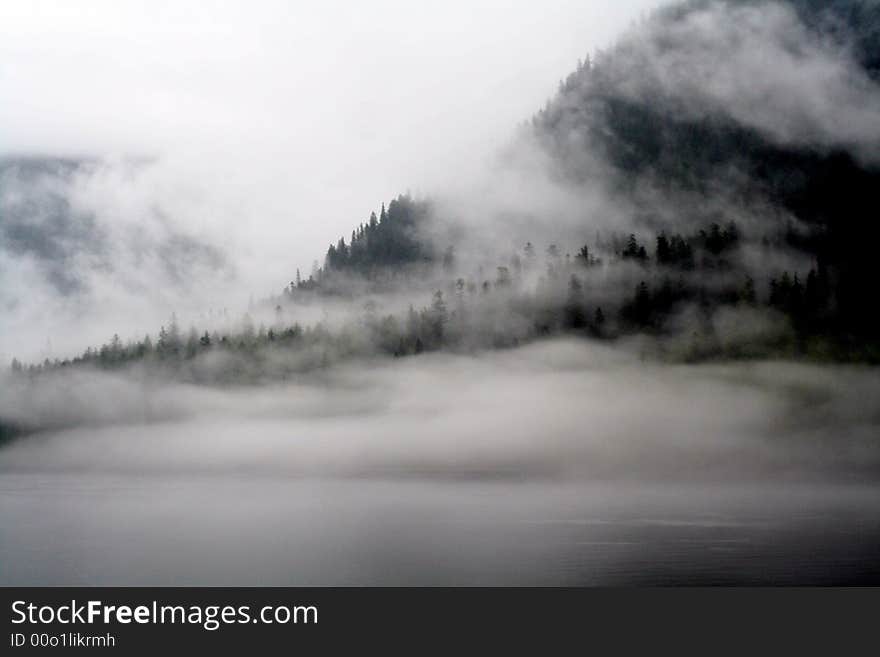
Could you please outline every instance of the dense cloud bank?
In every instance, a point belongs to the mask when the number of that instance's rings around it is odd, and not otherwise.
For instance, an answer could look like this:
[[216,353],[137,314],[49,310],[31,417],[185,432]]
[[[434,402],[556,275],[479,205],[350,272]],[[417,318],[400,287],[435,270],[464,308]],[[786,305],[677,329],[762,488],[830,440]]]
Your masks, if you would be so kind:
[[663,103],[685,120],[725,117],[764,134],[777,144],[826,150],[839,149],[851,151],[876,165],[880,149],[880,93],[870,59],[877,53],[859,53],[860,38],[866,35],[876,41],[876,7],[871,3],[851,2],[823,8],[816,3],[795,0],[787,2],[703,2],[666,9],[645,29],[624,38],[607,63],[608,75],[622,82],[620,89],[631,101]]
[[644,362],[633,352],[577,341],[558,341],[476,356],[425,355],[400,361],[348,363],[280,385],[257,388],[205,388],[138,379],[125,374],[76,372],[44,377],[25,387],[3,385],[0,414],[32,427],[63,427],[9,443],[0,453],[2,470],[75,470],[118,472],[260,473],[286,475],[399,476],[552,478],[769,479],[865,476],[879,468],[880,380],[873,369],[769,362],[724,365],[664,366]]
[[222,237],[205,230],[205,214],[211,212],[182,174],[175,180],[158,163],[139,160],[114,161],[25,157],[0,158],[0,309],[0,355],[5,361],[16,355],[34,360],[79,351],[83,345],[102,338],[108,329],[127,336],[142,335],[155,318],[185,307],[193,316],[204,312],[219,299],[240,304],[247,298],[230,292],[236,278],[236,266]]

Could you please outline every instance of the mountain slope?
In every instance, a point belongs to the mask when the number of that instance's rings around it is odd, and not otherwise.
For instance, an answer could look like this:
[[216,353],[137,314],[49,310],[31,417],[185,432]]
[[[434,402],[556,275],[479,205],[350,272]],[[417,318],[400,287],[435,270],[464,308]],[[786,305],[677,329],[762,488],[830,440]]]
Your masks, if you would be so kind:
[[[690,2],[660,11],[592,63],[579,68],[561,86],[560,93],[533,119],[534,136],[555,162],[558,175],[575,181],[610,172],[613,190],[638,203],[655,226],[684,221],[725,220],[724,213],[740,215],[745,204],[757,219],[757,232],[788,230],[787,243],[813,256],[834,278],[839,330],[876,336],[880,328],[876,306],[866,302],[879,279],[873,259],[880,236],[877,212],[880,171],[880,2],[841,0],[832,3],[792,0],[780,3],[742,2]],[[699,202],[685,206],[675,201],[682,192]]]
[[[588,242],[555,243],[540,222],[528,242],[512,246],[500,238],[475,261],[459,260],[453,229],[438,241],[428,224],[445,221],[432,203],[401,196],[328,249],[324,263],[307,278],[298,273],[284,292],[260,305],[260,330],[249,315],[238,324],[181,329],[174,318],[153,340],[122,344],[118,338],[69,362],[118,368],[136,362],[156,363],[195,381],[260,379],[324,365],[339,358],[380,354],[404,356],[428,350],[512,347],[543,336],[566,334],[613,340],[646,339],[658,355],[674,359],[796,357],[877,362],[880,358],[880,310],[873,301],[878,280],[875,254],[880,236],[876,213],[880,183],[880,86],[878,82],[878,3],[857,0],[789,2],[689,2],[661,10],[622,38],[613,48],[577,68],[520,137],[524,150],[538,150],[563,188],[602,190],[631,212],[619,231],[594,232],[586,212],[582,234],[596,236]],[[305,325],[303,307],[317,301],[319,322]],[[330,320],[330,307],[346,311],[342,319]]]

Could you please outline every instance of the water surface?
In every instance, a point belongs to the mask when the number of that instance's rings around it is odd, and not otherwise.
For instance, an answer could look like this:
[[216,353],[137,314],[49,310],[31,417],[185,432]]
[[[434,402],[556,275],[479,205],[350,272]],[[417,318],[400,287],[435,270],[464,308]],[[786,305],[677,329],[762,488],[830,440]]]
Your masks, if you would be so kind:
[[880,499],[872,486],[832,484],[753,485],[568,483],[549,482],[304,479],[222,476],[108,476],[82,473],[46,474],[2,473],[0,481],[0,581],[5,585],[386,585],[450,584],[601,585],[690,583],[768,583],[773,584],[880,583]]

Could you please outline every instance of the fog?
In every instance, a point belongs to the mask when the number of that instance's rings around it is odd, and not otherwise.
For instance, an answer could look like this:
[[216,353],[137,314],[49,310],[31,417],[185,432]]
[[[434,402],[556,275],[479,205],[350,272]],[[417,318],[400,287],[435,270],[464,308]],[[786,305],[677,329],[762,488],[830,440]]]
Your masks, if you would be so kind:
[[[0,382],[0,584],[478,584],[877,583],[880,375],[873,366],[834,364],[834,349],[820,339],[795,351],[794,315],[762,300],[771,275],[810,270],[815,255],[768,236],[803,226],[734,164],[690,188],[667,184],[660,164],[623,172],[597,144],[609,124],[577,95],[605,83],[618,101],[654,105],[686,120],[732,121],[774,144],[819,154],[840,153],[876,167],[879,92],[846,41],[817,38],[791,9],[775,3],[707,3],[681,21],[641,20],[658,2],[484,2],[158,3],[5,2],[0,9],[0,84],[12,102],[0,104],[0,361],[21,358]],[[401,264],[390,256],[363,277],[353,269],[317,273],[326,249],[406,189],[432,207],[416,236],[440,257]],[[630,231],[649,247],[660,230],[695,234],[709,217],[738,223],[735,246],[687,269],[620,254]],[[627,331],[626,302],[645,278],[682,297],[658,324]],[[552,129],[542,134],[534,115],[562,79]],[[284,290],[299,271],[326,286]],[[747,301],[740,293],[746,276],[764,286]],[[63,360],[103,343],[83,361]],[[587,241],[591,256],[571,257]]]
[[[590,55],[630,98],[671,105],[682,117],[727,116],[781,143],[824,149],[841,148],[873,162],[878,122],[876,90],[844,44],[814,37],[790,8],[771,3],[734,7],[712,4],[675,25],[641,20],[660,3],[637,0],[608,6],[563,1],[549,11],[532,3],[446,3],[444,7],[384,1],[375,3],[219,3],[207,16],[199,3],[90,2],[87,9],[63,2],[7,3],[0,9],[0,82],[15,101],[0,108],[5,135],[0,157],[79,157],[73,171],[24,174],[14,165],[0,175],[0,276],[0,358],[33,361],[71,356],[118,333],[123,340],[140,339],[176,313],[182,324],[217,329],[230,314],[236,322],[253,301],[278,293],[299,269],[306,277],[327,247],[405,189],[435,199],[437,220],[423,231],[442,248],[455,241],[458,260],[473,270],[503,263],[527,241],[573,249],[602,231],[622,233],[695,228],[693,215],[722,214],[756,238],[794,221],[789,214],[752,198],[723,175],[707,193],[669,192],[648,172],[629,182],[636,191],[630,198],[610,192],[616,177],[577,129],[563,135],[573,148],[560,163],[517,125],[529,119],[579,61]],[[757,276],[810,267],[810,259],[784,250],[749,249],[743,255]],[[412,295],[386,303],[394,308],[420,302]],[[649,207],[653,223],[637,220]],[[301,313],[309,322],[324,311]]]
[[641,361],[638,348],[616,349],[592,343],[562,341],[475,355],[428,355],[401,360],[341,364],[300,377],[296,383],[251,387],[213,388],[180,385],[144,377],[78,372],[3,387],[0,415],[32,429],[66,428],[17,441],[0,451],[0,467],[5,471],[78,470],[121,473],[195,472],[325,476],[576,478],[703,480],[769,480],[867,477],[880,465],[877,437],[880,379],[874,370],[776,362],[720,365],[671,366]]
[[[221,284],[198,270],[169,285],[159,269],[114,250],[98,268],[86,257],[68,264],[88,283],[75,308],[42,281],[42,266],[20,253],[2,255],[3,303],[10,310],[0,327],[0,356],[35,358],[70,354],[76,342],[106,340],[108,323],[126,338],[153,330],[174,311],[181,315],[224,306],[243,312],[249,298],[281,290],[299,268],[306,273],[332,242],[402,191],[433,193],[476,174],[522,121],[554,91],[556,82],[586,53],[605,44],[655,2],[632,0],[613,6],[562,0],[544,8],[529,2],[369,2],[266,2],[229,2],[4,2],[0,10],[0,82],[9,101],[0,110],[4,138],[0,155],[98,158],[104,164],[95,174],[78,176],[68,191],[77,209],[93,217],[99,229],[118,236],[134,223],[148,234],[172,230],[220,251],[231,266]],[[77,337],[68,341],[52,333],[50,317],[62,317]],[[138,295],[137,320],[151,320],[136,331],[128,296]],[[142,162],[136,173],[119,164],[129,157]],[[19,292],[27,280],[30,294]]]
[[878,580],[873,554],[880,542],[878,497],[873,483],[879,465],[880,383],[874,370],[771,362],[745,364],[666,367],[640,361],[637,352],[561,340],[476,357],[422,356],[394,362],[367,362],[335,367],[294,384],[244,389],[205,389],[95,374],[41,384],[17,397],[4,387],[2,412],[65,428],[16,439],[0,451],[0,582],[7,584],[379,584],[477,584],[862,583]]

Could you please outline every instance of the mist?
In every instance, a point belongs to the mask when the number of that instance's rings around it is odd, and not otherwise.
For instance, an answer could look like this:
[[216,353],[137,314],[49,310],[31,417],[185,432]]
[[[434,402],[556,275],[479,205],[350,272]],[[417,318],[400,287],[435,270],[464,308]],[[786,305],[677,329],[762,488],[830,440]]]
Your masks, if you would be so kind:
[[[0,155],[96,158],[103,165],[74,177],[63,191],[101,229],[117,236],[133,224],[149,234],[170,229],[222,254],[229,266],[223,278],[195,270],[175,282],[115,249],[99,267],[85,258],[69,263],[70,275],[90,283],[72,305],[44,280],[44,269],[25,254],[3,255],[4,315],[0,353],[4,359],[70,355],[75,345],[103,340],[116,331],[128,339],[153,330],[172,313],[197,316],[204,308],[244,310],[249,299],[281,290],[298,268],[307,273],[329,244],[393,196],[408,189],[426,194],[476,175],[521,121],[554,90],[555,81],[589,50],[602,45],[654,3],[636,0],[609,9],[565,0],[548,12],[530,3],[447,3],[443,7],[383,0],[365,6],[348,3],[216,3],[209,9],[200,3],[103,2],[79,8],[64,2],[6,2],[0,12],[0,80],[10,101],[0,111],[5,137]],[[76,335],[69,342],[52,332],[48,318],[61,316]],[[27,296],[20,293],[24,279],[35,283]],[[16,195],[14,180],[6,180],[3,191]],[[141,163],[135,169],[123,163],[133,157]]]
[[582,3],[460,2],[282,3],[8,2],[0,10],[0,85],[14,101],[0,107],[0,321],[0,376],[0,527],[0,584],[500,584],[863,583],[880,581],[877,477],[880,472],[880,320],[873,306],[876,222],[867,214],[879,179],[880,71],[860,31],[807,2]]
[[4,385],[0,415],[32,429],[50,429],[49,433],[15,442],[0,452],[0,467],[5,471],[79,471],[123,474],[177,472],[290,476],[489,478],[538,479],[731,480],[735,481],[868,477],[880,466],[880,446],[877,442],[880,379],[872,369],[767,363],[702,366],[671,366],[642,362],[637,351],[562,340],[476,356],[429,355],[398,362],[369,361],[340,365],[309,374],[294,383],[264,387],[206,388],[101,372],[66,374],[22,386]]
[[[711,189],[686,191],[663,184],[663,171],[648,167],[634,175],[616,170],[587,125],[563,122],[552,148],[520,125],[555,91],[554,81],[587,57],[601,65],[601,75],[583,84],[585,91],[612,79],[621,98],[656,104],[689,119],[727,117],[783,145],[844,150],[871,162],[875,138],[875,85],[858,65],[849,42],[817,38],[792,8],[771,2],[744,6],[710,3],[675,23],[651,2],[628,2],[612,10],[567,1],[548,14],[526,3],[429,9],[390,2],[357,9],[338,3],[289,7],[265,2],[258,10],[225,3],[205,22],[195,5],[167,4],[157,11],[136,3],[109,3],[72,15],[63,3],[49,3],[39,15],[13,3],[5,7],[3,56],[19,65],[2,69],[4,83],[21,102],[4,106],[0,119],[10,130],[0,155],[8,158],[0,183],[4,237],[0,270],[6,283],[0,291],[0,358],[33,361],[70,357],[117,334],[124,340],[140,340],[176,315],[181,325],[219,331],[279,292],[300,270],[305,277],[323,263],[326,248],[403,189],[432,198],[435,218],[419,230],[441,251],[454,243],[460,274],[506,264],[530,240],[541,250],[554,243],[568,254],[597,235],[636,232],[650,242],[659,231],[702,228],[708,215],[736,221],[748,239],[741,256],[753,278],[765,278],[787,269],[806,271],[814,258],[789,249],[761,247],[759,240],[801,222],[791,213],[764,199],[748,174],[733,167],[713,172]],[[378,306],[396,311],[422,302],[449,282],[437,274]],[[72,157],[73,169],[22,173],[34,156]],[[338,304],[324,300],[326,308],[296,309],[290,315],[305,323],[340,314]],[[578,97],[581,81],[566,79],[561,109]],[[52,35],[54,48],[40,50],[35,34]],[[615,291],[636,284],[635,275],[616,278]]]
[[647,585],[677,583],[838,583],[874,581],[871,554],[880,540],[874,479],[880,463],[878,437],[880,381],[871,369],[780,363],[666,367],[641,361],[637,352],[561,340],[477,357],[424,356],[393,363],[349,363],[284,386],[211,389],[95,373],[46,382],[17,394],[3,386],[2,413],[53,429],[12,441],[0,450],[0,475],[9,494],[0,495],[0,512],[8,528],[0,541],[2,582],[89,583],[420,585],[528,584]]

